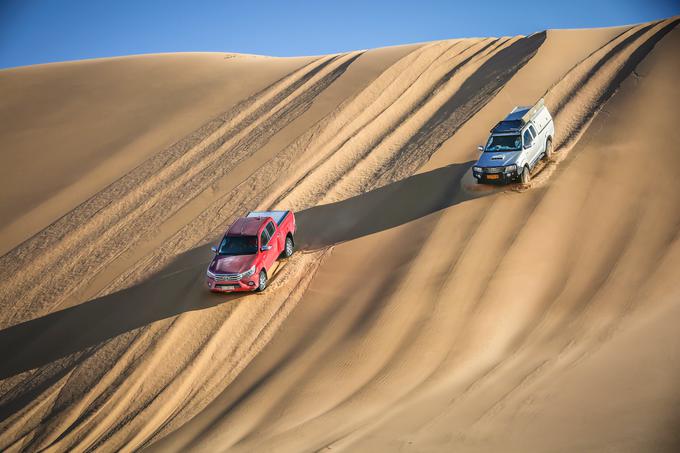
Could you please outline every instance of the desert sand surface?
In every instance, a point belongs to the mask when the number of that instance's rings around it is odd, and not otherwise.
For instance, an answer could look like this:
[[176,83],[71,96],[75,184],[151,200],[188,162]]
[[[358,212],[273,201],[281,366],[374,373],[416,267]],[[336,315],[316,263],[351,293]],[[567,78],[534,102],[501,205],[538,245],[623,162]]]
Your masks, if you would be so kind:
[[[455,451],[470,452],[679,451],[680,445],[680,191],[679,114],[680,33],[677,17],[645,24],[590,30],[548,30],[524,36],[448,40],[314,57],[278,58],[231,54],[153,55],[45,65],[0,71],[2,205],[0,211],[0,451]],[[264,294],[208,294],[203,281],[211,246],[234,219],[252,209],[295,209],[297,220],[296,255],[279,263]],[[531,105],[542,96],[556,120],[556,157],[537,173],[529,186],[476,190],[468,174],[491,127],[516,105]]]

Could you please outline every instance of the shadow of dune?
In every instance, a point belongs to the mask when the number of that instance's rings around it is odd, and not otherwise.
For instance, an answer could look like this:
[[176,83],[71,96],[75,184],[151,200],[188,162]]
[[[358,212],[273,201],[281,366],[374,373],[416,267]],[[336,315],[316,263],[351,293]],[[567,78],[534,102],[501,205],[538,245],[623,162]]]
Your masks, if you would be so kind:
[[342,201],[313,207],[297,213],[296,218],[298,229],[296,241],[299,249],[314,250],[354,239],[392,228],[470,199],[474,197],[462,191],[460,182],[463,176],[474,162],[470,161],[462,164],[454,164],[427,172],[414,175],[393,183]]
[[5,379],[25,371],[48,364],[70,354],[81,351],[126,332],[189,311],[208,308],[220,303],[238,298],[243,295],[223,295],[210,293],[205,289],[203,276],[211,253],[208,244],[194,249],[179,256],[169,265],[146,281],[132,287],[4,329],[0,333],[0,379]]
[[[132,287],[4,329],[0,333],[0,380],[46,365],[69,355],[79,352],[137,328],[190,311],[203,309],[240,298],[248,294],[223,295],[209,293],[204,286],[204,273],[211,255],[209,244],[185,252],[147,280]],[[311,208],[297,214],[298,231],[297,244],[299,249],[310,250],[350,240],[400,225],[471,198],[461,190],[460,180],[473,162],[452,165],[416,175],[344,201]]]

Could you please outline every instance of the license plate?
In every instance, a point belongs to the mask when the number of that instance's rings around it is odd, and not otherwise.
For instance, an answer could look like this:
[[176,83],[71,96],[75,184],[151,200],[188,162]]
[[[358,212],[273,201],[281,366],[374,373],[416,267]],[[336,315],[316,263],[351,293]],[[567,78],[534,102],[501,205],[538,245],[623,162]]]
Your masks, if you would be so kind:
[[488,180],[489,179],[499,179],[500,175],[496,174],[490,174],[486,176]]
[[220,285],[216,287],[222,290],[232,290],[236,288],[238,286],[234,285]]

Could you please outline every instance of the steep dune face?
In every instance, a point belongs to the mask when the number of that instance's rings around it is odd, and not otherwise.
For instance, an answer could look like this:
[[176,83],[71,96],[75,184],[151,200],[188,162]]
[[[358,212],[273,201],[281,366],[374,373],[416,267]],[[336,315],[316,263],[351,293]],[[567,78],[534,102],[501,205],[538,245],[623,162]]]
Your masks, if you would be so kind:
[[[209,123],[147,159],[0,259],[2,312],[0,384],[0,449],[105,450],[292,451],[328,449],[364,450],[497,451],[616,449],[620,451],[671,450],[678,445],[674,427],[680,408],[680,358],[672,345],[677,342],[680,205],[676,180],[677,103],[680,36],[674,20],[613,29],[543,32],[526,37],[456,40],[297,60],[276,81],[255,83]],[[294,208],[298,214],[298,254],[277,267],[269,290],[262,295],[212,296],[202,288],[209,241],[244,210],[269,207]],[[489,128],[515,104],[530,104],[542,95],[556,117],[558,158],[541,171],[530,190],[468,192],[464,181]]]
[[0,205],[0,253],[4,254],[121,177],[154,154],[181,139],[229,107],[309,62],[309,58],[280,59],[231,54],[196,53],[125,57],[34,66],[0,71],[0,83],[3,87],[3,100],[0,106],[0,136],[4,138],[1,152],[0,189],[5,194]]

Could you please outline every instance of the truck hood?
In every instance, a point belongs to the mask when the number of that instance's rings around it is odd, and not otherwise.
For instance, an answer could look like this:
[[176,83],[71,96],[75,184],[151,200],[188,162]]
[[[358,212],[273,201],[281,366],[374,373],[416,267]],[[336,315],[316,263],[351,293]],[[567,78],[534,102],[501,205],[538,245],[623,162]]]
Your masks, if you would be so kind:
[[497,152],[483,152],[477,161],[476,166],[485,167],[496,167],[509,165],[516,164],[518,158],[521,151],[501,151]]
[[249,269],[254,263],[256,255],[216,255],[210,265],[208,269],[210,272],[222,274],[241,273]]

